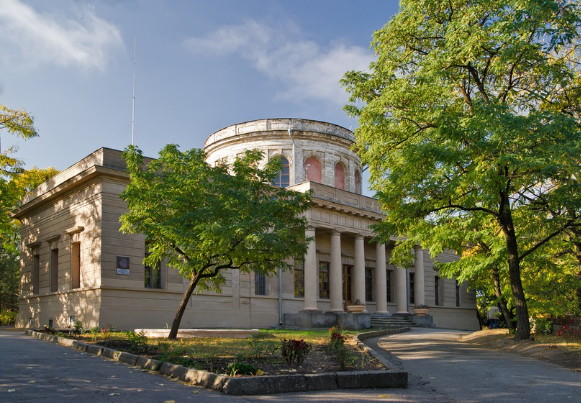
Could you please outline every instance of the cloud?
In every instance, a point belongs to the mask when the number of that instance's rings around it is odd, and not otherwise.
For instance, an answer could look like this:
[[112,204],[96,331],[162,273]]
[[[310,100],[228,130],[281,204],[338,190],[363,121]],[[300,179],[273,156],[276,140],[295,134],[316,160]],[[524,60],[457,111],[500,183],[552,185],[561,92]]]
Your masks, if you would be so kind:
[[345,105],[348,96],[338,83],[347,70],[367,70],[373,58],[372,53],[366,48],[339,43],[330,44],[326,49],[314,41],[301,39],[300,28],[291,22],[283,23],[277,22],[276,26],[250,20],[237,25],[224,26],[206,36],[190,38],[184,41],[185,49],[197,55],[220,56],[235,54],[249,61],[257,70],[270,77],[284,83],[284,88],[277,96],[283,99],[305,100],[310,99],[329,102],[338,105]]
[[120,33],[116,26],[99,18],[88,8],[82,9],[80,14],[74,19],[59,15],[40,14],[31,7],[18,0],[1,0],[0,13],[0,45],[2,49],[0,56],[0,64],[23,65],[31,67],[46,63],[68,67],[80,67],[86,69],[103,69],[106,65],[110,50],[122,45]]

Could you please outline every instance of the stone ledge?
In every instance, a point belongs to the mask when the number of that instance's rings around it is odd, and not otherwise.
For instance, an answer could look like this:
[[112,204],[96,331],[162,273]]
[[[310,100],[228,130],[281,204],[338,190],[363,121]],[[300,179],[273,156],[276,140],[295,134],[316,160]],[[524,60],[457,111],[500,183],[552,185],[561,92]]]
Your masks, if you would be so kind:
[[[248,338],[260,331],[257,329],[179,329],[177,336],[179,338],[206,337],[242,338]],[[162,337],[167,338],[170,331],[169,329],[133,329],[137,333],[142,333],[148,337]]]
[[[129,365],[157,372],[163,375],[196,385],[233,395],[254,395],[321,390],[375,388],[407,388],[408,378],[407,372],[396,370],[353,371],[344,371],[316,374],[275,375],[235,377],[217,374],[185,367],[99,346],[45,334],[27,329],[24,334],[40,339],[60,344],[67,347],[108,358]],[[379,331],[357,336],[357,342],[362,344],[362,339],[393,333],[393,331]],[[387,367],[385,359],[363,344],[365,352],[371,353]]]

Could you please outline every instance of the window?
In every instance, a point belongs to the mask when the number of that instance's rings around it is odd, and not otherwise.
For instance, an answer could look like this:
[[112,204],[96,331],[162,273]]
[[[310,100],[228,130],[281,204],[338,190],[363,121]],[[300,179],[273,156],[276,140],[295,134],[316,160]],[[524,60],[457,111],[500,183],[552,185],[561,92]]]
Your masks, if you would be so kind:
[[311,156],[305,160],[303,165],[305,173],[305,177],[307,181],[311,181],[321,183],[322,181],[322,174],[321,163],[319,159],[315,157]]
[[415,273],[410,272],[409,275],[409,302],[410,304],[414,304],[415,302]]
[[71,287],[74,289],[80,288],[80,269],[81,265],[80,258],[80,242],[73,242],[71,245]]
[[362,187],[361,174],[359,170],[355,170],[354,178],[355,182],[355,192],[359,194],[363,193],[362,192]]
[[325,299],[329,298],[329,262],[319,262],[319,297]]
[[392,297],[392,275],[393,271],[391,270],[387,270],[386,277],[386,294],[387,302],[393,302]]
[[344,190],[345,188],[345,166],[343,163],[339,162],[335,165],[334,173],[335,175],[335,188],[341,189]]
[[58,292],[58,248],[53,248],[55,249],[51,249],[50,256],[50,292]]
[[435,276],[435,299],[435,305],[440,305],[440,289],[441,283],[440,285],[440,280],[439,276]]
[[258,271],[254,273],[255,283],[255,295],[267,295],[266,286],[266,276],[263,272]]
[[352,279],[351,275],[352,271],[352,266],[348,265],[344,265],[343,268],[343,277],[344,281],[343,286],[343,293],[345,300],[351,302],[352,300],[352,283],[351,279]]
[[294,274],[294,297],[304,297],[304,261],[299,259],[295,259],[293,274]]
[[459,307],[460,305],[460,285],[457,279],[455,284],[456,300],[456,307]]
[[366,301],[372,301],[374,300],[373,291],[373,273],[374,269],[372,268],[365,268],[365,297]]
[[[162,288],[161,285],[161,264],[157,263],[154,267],[147,265],[144,266],[144,284],[145,288],[154,288],[158,289]],[[145,246],[146,253],[145,251],[145,257],[147,257],[151,254],[148,249],[149,249],[147,243]]]
[[287,158],[283,157],[280,157],[281,165],[281,169],[278,174],[275,178],[273,182],[274,185],[282,188],[290,186],[290,166]]
[[37,250],[33,252],[33,256],[32,279],[32,293],[35,294],[39,294],[40,284],[40,256]]

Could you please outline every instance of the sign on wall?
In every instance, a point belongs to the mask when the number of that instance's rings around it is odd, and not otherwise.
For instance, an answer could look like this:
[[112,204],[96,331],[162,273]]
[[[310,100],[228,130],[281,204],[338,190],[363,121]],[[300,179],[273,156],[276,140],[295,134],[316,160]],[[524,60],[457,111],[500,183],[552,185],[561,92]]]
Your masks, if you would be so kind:
[[120,275],[129,275],[130,273],[130,258],[127,256],[117,256],[117,274]]

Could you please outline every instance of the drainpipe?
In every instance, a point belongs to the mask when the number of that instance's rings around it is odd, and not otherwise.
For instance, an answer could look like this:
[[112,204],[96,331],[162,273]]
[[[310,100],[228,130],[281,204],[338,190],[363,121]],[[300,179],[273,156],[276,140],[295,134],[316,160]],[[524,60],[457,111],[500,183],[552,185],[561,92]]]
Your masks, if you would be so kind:
[[283,311],[282,306],[283,302],[282,297],[282,272],[280,266],[277,270],[278,278],[278,300],[279,320],[279,326],[283,326]]

